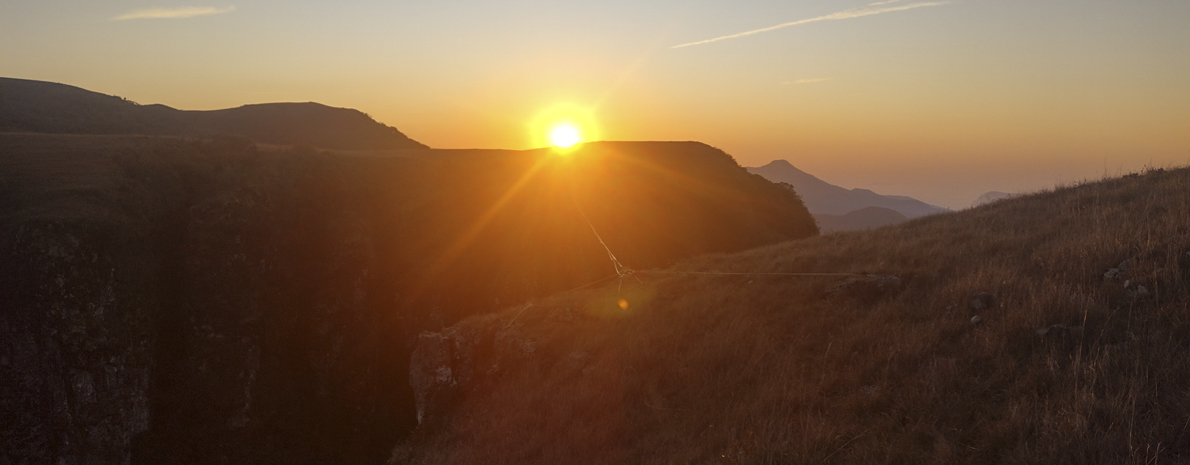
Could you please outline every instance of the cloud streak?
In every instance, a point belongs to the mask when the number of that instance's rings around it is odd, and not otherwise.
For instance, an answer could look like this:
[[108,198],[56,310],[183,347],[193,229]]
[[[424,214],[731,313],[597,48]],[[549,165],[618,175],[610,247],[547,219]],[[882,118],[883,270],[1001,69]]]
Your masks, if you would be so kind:
[[235,10],[235,6],[223,7],[225,8],[209,7],[189,7],[167,8],[156,8],[136,10],[128,12],[114,18],[113,19],[118,21],[140,19],[176,19],[215,15],[227,13],[231,12]]
[[920,8],[945,5],[951,3],[949,0],[937,1],[919,2],[901,5],[892,5],[896,0],[872,3],[868,7],[855,8],[817,17],[784,23],[777,25],[709,39],[672,46],[671,49],[681,48],[748,36],[799,25],[822,21],[829,21],[849,19]]

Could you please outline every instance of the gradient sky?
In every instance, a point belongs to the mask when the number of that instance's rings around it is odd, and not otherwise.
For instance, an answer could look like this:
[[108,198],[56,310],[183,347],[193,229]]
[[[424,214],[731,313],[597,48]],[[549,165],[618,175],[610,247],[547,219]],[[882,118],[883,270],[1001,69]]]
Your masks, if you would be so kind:
[[909,196],[959,209],[987,190],[1025,191],[1153,167],[1190,165],[1190,0],[730,1],[726,0],[482,1],[417,1],[139,0],[0,0],[0,76],[61,82],[146,103],[161,103],[181,109],[212,109],[275,101],[310,101],[359,109],[435,148],[529,148],[537,144],[527,125],[545,109],[560,105],[592,109],[604,140],[698,140],[723,149],[747,167],[782,158],[832,183]]

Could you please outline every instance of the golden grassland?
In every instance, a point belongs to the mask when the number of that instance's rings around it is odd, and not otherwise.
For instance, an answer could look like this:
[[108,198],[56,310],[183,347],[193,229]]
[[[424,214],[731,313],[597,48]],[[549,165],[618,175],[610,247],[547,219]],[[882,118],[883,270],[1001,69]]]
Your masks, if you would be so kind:
[[[426,424],[394,452],[393,463],[521,464],[532,463],[1169,463],[1190,460],[1190,186],[1190,169],[1160,170],[1071,186],[872,231],[833,234],[726,255],[713,255],[683,262],[667,271],[794,272],[858,272],[898,277],[898,282],[760,275],[730,276],[641,273],[617,292],[617,282],[537,300],[528,306],[466,320],[460,325],[517,330],[535,349],[516,364],[502,357],[493,377],[469,387],[447,416]],[[982,292],[994,297],[990,308],[974,311],[969,300]],[[1132,259],[1117,280],[1105,280],[1104,272]],[[475,365],[487,369],[497,354],[479,354]],[[1037,330],[1061,324],[1042,336]]]

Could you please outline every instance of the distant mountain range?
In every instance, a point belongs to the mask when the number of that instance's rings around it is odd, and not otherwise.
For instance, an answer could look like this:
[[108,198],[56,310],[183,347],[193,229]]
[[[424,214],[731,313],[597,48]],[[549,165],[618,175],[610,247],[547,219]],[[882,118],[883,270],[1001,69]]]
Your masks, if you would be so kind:
[[102,94],[63,84],[0,77],[0,132],[26,132],[76,134],[132,134],[198,136],[225,135],[246,137],[258,142],[288,145],[303,145],[331,149],[362,150],[405,149],[424,149],[429,147],[411,139],[396,129],[378,122],[358,110],[332,107],[316,103],[276,103],[249,105],[228,109],[208,111],[185,111],[158,104],[142,105],[119,97]]
[[881,195],[867,189],[848,189],[828,183],[795,167],[786,160],[775,160],[764,166],[747,168],[749,172],[759,175],[773,182],[789,183],[801,197],[807,208],[816,219],[823,232],[864,229],[894,224],[917,217],[951,211],[945,208],[933,205],[905,196]]

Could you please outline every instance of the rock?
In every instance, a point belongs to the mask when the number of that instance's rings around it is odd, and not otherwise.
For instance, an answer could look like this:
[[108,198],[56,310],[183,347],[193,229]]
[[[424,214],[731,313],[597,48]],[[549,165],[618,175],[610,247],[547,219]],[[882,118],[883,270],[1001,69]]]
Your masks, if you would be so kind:
[[[525,337],[522,322],[496,320],[463,321],[440,332],[424,332],[420,334],[410,360],[409,369],[410,386],[414,392],[415,408],[419,425],[443,417],[469,389],[488,382],[502,373],[535,358],[538,344],[535,340]],[[582,351],[569,355],[578,363],[590,356]]]
[[452,400],[458,385],[469,383],[472,374],[470,362],[473,356],[470,343],[461,333],[457,327],[451,327],[441,333],[424,332],[419,335],[417,345],[411,356],[409,377],[410,385],[414,391],[417,421],[421,424]]
[[984,320],[978,315],[975,316],[970,319],[971,323],[975,325],[979,325]]
[[1104,273],[1103,278],[1105,282],[1114,282],[1118,280],[1120,275],[1120,270],[1117,268],[1110,268]]
[[1141,298],[1149,296],[1150,294],[1148,290],[1145,286],[1141,285],[1138,285],[1135,291],[1136,296]]
[[969,302],[969,306],[973,311],[978,311],[990,308],[994,305],[994,299],[990,294],[984,293],[979,293],[972,297]]
[[1116,268],[1118,268],[1122,272],[1126,272],[1135,264],[1135,260],[1130,258],[1130,259],[1125,260],[1119,264]]

